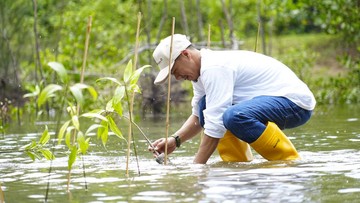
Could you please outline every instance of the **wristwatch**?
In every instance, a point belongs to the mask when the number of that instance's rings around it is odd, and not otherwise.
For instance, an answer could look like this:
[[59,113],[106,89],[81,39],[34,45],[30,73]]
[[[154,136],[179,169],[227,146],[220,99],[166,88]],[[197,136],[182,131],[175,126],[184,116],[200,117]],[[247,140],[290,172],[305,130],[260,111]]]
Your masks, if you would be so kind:
[[174,134],[170,136],[174,138],[176,143],[176,147],[179,148],[181,144],[181,140],[179,136],[175,134]]

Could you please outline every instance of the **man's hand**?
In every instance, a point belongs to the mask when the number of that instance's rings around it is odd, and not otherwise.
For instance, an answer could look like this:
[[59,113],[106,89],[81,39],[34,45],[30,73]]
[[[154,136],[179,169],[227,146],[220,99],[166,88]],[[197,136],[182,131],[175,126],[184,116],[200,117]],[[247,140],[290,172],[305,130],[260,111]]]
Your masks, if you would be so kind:
[[[164,153],[165,151],[166,138],[162,138],[157,140],[152,143],[152,146],[149,146],[148,149],[150,151],[154,154],[154,157],[156,157],[160,154]],[[168,140],[167,149],[167,154],[171,154],[176,148],[176,145],[175,138],[171,137],[168,137],[167,142]]]

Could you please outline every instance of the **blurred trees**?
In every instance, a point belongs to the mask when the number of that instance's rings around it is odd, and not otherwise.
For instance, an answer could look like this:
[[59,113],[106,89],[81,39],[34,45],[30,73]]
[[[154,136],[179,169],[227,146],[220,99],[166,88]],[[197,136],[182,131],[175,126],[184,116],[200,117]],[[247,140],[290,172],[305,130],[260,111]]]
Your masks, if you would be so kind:
[[[160,39],[170,34],[172,16],[176,17],[176,32],[187,34],[201,46],[205,46],[207,37],[208,25],[211,24],[211,35],[212,47],[236,47],[236,43],[240,43],[242,39],[256,36],[259,22],[263,34],[262,41],[262,51],[271,55],[271,44],[267,40],[274,35],[297,33],[324,32],[341,36],[343,41],[359,50],[360,26],[359,14],[360,0],[326,0],[322,1],[300,0],[273,1],[269,0],[244,0],[240,1],[230,0],[135,0],[66,0],[62,1],[50,0],[0,0],[0,7],[0,60],[1,98],[4,99],[5,87],[18,87],[30,84],[38,84],[42,81],[36,81],[37,67],[50,61],[58,61],[70,68],[69,72],[78,80],[78,70],[81,64],[84,47],[86,24],[88,16],[93,16],[93,23],[89,50],[87,76],[102,76],[110,74],[117,74],[119,66],[126,63],[132,56],[135,39],[136,23],[136,16],[139,11],[143,13],[140,53],[140,64],[152,64],[151,52]],[[54,76],[44,70],[43,77],[47,80],[51,80]],[[37,38],[40,64],[36,64],[36,42]],[[37,2],[37,20],[35,25],[34,6]],[[33,29],[37,28],[36,37]]]

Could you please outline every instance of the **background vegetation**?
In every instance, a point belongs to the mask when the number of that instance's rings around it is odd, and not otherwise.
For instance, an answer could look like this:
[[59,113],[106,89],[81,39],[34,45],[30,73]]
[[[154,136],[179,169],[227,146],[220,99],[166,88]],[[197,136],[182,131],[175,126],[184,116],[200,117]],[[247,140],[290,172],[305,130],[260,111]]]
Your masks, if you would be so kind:
[[[79,82],[84,49],[87,20],[90,15],[93,19],[85,79],[86,84],[94,86],[97,78],[108,76],[121,78],[122,69],[133,56],[135,44],[137,13],[142,13],[138,67],[148,64],[154,65],[152,69],[145,70],[140,80],[143,92],[139,98],[137,108],[149,109],[154,113],[161,113],[166,96],[165,88],[152,86],[152,82],[157,71],[151,56],[152,51],[159,40],[171,33],[171,18],[176,17],[175,32],[187,34],[199,49],[206,45],[208,28],[211,24],[211,47],[215,49],[243,49],[254,50],[255,40],[259,29],[260,36],[257,51],[278,58],[286,63],[308,84],[315,94],[319,104],[360,103],[360,61],[359,57],[360,47],[360,0],[326,0],[322,1],[300,0],[273,1],[267,0],[210,0],[72,0],[57,1],[53,0],[1,0],[0,5],[0,80],[1,121],[5,120],[12,107],[19,107],[15,113],[20,114],[24,111],[37,111],[37,107],[29,102],[24,103],[23,94],[36,91],[36,85],[41,89],[47,84],[56,82],[56,76],[46,64],[55,61],[62,63],[67,70],[71,81]],[[172,97],[174,102],[189,99],[189,84],[185,83],[179,84],[174,82]],[[99,88],[99,101],[105,101],[110,98],[110,91],[115,88],[109,85]],[[82,109],[93,107],[100,104],[93,102],[89,95]]]

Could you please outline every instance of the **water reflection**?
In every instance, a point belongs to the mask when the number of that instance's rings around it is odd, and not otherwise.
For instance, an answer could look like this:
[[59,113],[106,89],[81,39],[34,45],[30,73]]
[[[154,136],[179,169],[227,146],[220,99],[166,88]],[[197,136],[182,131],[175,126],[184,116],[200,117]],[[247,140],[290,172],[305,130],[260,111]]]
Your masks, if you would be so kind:
[[[334,202],[357,202],[360,197],[360,153],[359,149],[360,133],[360,107],[329,109],[316,112],[313,119],[302,128],[286,131],[301,155],[302,159],[295,161],[266,161],[254,152],[254,161],[247,163],[223,163],[216,154],[212,157],[207,165],[195,165],[191,163],[199,145],[199,138],[181,146],[170,158],[170,164],[166,166],[159,165],[147,151],[147,143],[139,137],[137,144],[139,156],[139,166],[133,156],[130,161],[130,178],[125,176],[125,153],[126,144],[121,142],[116,137],[110,137],[110,143],[105,150],[96,139],[92,137],[91,151],[83,158],[85,165],[86,177],[84,179],[82,165],[80,159],[75,163],[70,186],[71,193],[66,193],[67,171],[67,160],[65,146],[61,145],[56,147],[56,158],[52,163],[53,170],[49,176],[49,161],[43,160],[32,162],[24,153],[17,151],[21,146],[38,137],[41,133],[9,134],[0,139],[0,177],[1,187],[4,192],[6,202],[43,202],[48,181],[50,183],[49,202],[205,202]],[[163,130],[159,128],[153,128],[160,123],[143,122],[143,129],[151,139],[156,139]],[[86,184],[89,190],[84,190]]]

